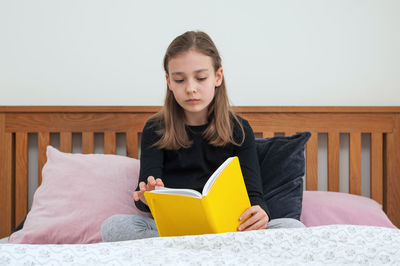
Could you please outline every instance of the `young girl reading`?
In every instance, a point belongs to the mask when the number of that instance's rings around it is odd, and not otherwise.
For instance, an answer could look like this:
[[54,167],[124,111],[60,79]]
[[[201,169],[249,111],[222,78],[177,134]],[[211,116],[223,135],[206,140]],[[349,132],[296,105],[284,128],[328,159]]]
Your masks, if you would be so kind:
[[[243,212],[239,219],[243,221],[238,228],[239,231],[284,227],[304,227],[302,223],[294,219],[279,219],[269,220],[268,209],[263,199],[262,187],[253,131],[247,121],[234,113],[229,104],[220,56],[216,47],[211,39],[206,33],[190,31],[175,38],[168,48],[164,58],[164,67],[166,75],[167,89],[164,106],[162,110],[147,121],[142,133],[139,183],[133,195],[137,208],[146,212],[150,211],[144,197],[144,192],[153,190],[157,186],[164,186],[174,188],[189,188],[201,191],[209,177],[228,157],[238,156],[249,197],[252,206]],[[153,237],[158,236],[156,225],[152,218],[136,215],[114,215],[106,220],[102,225],[101,230],[103,241],[117,241]]]

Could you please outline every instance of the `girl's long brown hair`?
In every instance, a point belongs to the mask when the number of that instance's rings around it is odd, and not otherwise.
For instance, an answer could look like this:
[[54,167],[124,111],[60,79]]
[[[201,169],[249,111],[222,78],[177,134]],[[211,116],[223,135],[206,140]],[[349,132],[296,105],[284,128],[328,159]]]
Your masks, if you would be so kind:
[[[207,140],[209,144],[216,146],[222,146],[229,143],[236,145],[241,145],[244,140],[244,130],[241,122],[233,111],[229,103],[224,78],[221,85],[216,87],[214,98],[208,107],[208,126],[203,133],[203,137]],[[160,125],[160,129],[157,133],[162,136],[159,141],[155,143],[155,146],[171,150],[176,150],[190,147],[192,143],[189,139],[186,129],[184,110],[176,101],[173,94],[169,89],[167,84],[167,90],[164,105],[161,111],[154,115],[151,120]],[[212,58],[215,73],[221,66],[221,59],[218,51],[215,45],[211,39],[206,33],[199,31],[189,31],[175,38],[169,46],[164,57],[164,70],[169,75],[168,64],[171,58],[189,51],[194,50]],[[235,141],[233,134],[234,120],[239,126],[242,134],[242,138],[240,142]]]

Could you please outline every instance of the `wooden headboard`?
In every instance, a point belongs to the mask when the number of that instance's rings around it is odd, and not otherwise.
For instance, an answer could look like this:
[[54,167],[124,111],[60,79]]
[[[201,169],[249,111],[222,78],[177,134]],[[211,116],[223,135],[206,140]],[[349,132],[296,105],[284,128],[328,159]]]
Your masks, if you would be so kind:
[[[306,190],[318,190],[318,133],[328,133],[328,191],[339,191],[339,133],[349,133],[349,193],[361,194],[361,133],[370,133],[370,166],[371,198],[382,204],[385,212],[396,226],[400,227],[400,107],[235,107],[236,111],[250,122],[255,133],[264,137],[270,137],[278,133],[288,135],[298,132],[309,131],[313,134],[306,147]],[[104,133],[104,153],[116,153],[116,133],[126,133],[126,150],[128,156],[137,158],[139,135],[147,118],[162,108],[158,106],[103,107],[59,106],[32,107],[24,106],[0,106],[0,237],[8,236],[11,231],[25,216],[28,210],[28,133],[38,133],[38,176],[40,185],[41,177],[41,170],[46,161],[45,147],[50,144],[50,133],[59,133],[60,151],[72,152],[72,133],[79,133],[82,137],[82,153],[94,153],[94,133]]]

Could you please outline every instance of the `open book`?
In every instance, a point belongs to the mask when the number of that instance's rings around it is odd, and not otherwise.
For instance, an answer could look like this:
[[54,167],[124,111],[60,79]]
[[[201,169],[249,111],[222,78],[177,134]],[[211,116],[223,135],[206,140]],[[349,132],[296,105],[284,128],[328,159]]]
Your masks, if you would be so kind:
[[152,191],[143,193],[147,202],[155,221],[160,236],[169,236],[192,235],[213,233],[232,232],[236,231],[240,223],[239,218],[244,211],[251,206],[243,178],[239,162],[238,157],[230,157],[213,173],[205,185],[203,189],[202,193],[191,189],[178,189],[159,187]]

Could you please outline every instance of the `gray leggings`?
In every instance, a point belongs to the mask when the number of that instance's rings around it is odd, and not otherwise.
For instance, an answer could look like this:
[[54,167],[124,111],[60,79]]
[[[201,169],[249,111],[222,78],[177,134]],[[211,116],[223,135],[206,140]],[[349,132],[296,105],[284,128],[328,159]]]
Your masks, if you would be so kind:
[[[139,215],[118,214],[110,217],[104,221],[101,226],[101,230],[102,240],[105,242],[110,242],[119,241],[140,239],[154,237],[158,237],[158,233],[157,228],[155,224],[154,219],[147,217]],[[267,229],[286,228],[298,228],[305,227],[301,222],[295,219],[289,218],[282,218],[278,219],[274,219],[269,221]]]

